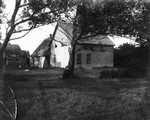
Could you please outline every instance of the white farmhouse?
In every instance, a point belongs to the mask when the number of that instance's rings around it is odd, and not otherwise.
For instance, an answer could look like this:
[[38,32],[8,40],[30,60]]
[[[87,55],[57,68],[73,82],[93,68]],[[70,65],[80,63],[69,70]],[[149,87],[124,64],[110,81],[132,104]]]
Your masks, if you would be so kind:
[[[38,57],[37,65],[39,65],[39,67],[44,68],[44,65],[48,67],[58,67],[65,68],[68,64],[69,60],[69,56],[70,42],[72,39],[72,33],[73,29],[72,24],[68,23],[58,22],[53,33],[50,37],[51,38],[46,39],[44,43],[46,43],[46,44],[41,43],[37,49],[33,52],[32,57],[35,59],[34,57]],[[85,39],[80,40],[77,44],[76,46],[75,63],[75,68],[81,67],[86,68],[105,67],[113,67],[113,50],[114,44],[107,36],[97,35],[99,36],[92,37]]]
[[80,40],[76,46],[76,53],[75,60],[76,58],[75,64],[76,69],[77,67],[90,68],[107,67],[113,67],[113,49],[114,43],[108,38],[110,37],[104,36],[98,35],[100,36],[98,36],[91,38],[91,37],[87,39]]

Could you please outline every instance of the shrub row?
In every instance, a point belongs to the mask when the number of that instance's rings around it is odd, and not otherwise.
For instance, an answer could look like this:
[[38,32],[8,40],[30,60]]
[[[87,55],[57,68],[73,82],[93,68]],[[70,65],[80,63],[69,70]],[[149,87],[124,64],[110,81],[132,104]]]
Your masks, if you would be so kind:
[[145,77],[147,72],[146,68],[124,68],[126,69],[112,70],[104,70],[101,72],[100,73],[99,78],[138,78]]

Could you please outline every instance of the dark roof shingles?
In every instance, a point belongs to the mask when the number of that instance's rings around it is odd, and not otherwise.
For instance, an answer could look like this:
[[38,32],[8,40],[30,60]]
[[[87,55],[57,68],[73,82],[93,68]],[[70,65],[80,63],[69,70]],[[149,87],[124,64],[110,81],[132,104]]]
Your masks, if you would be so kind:
[[38,47],[32,54],[31,56],[45,56],[46,55],[48,50],[49,50],[50,46],[50,42],[52,42],[48,39],[45,39]]

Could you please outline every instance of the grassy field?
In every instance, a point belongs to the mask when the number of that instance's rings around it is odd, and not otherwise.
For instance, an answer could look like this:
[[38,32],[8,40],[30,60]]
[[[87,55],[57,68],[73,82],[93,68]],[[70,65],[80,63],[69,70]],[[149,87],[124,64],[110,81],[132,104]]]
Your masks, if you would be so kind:
[[31,71],[25,70],[8,70],[5,76],[13,89],[16,95],[17,100],[18,104],[18,120],[150,120],[150,88],[149,81],[146,81],[146,79],[99,79],[98,76],[99,70],[83,70],[83,69],[75,71],[76,76],[74,79],[66,80],[61,79],[62,73],[63,70],[59,69],[55,69],[45,70],[40,69],[38,70],[29,70]]

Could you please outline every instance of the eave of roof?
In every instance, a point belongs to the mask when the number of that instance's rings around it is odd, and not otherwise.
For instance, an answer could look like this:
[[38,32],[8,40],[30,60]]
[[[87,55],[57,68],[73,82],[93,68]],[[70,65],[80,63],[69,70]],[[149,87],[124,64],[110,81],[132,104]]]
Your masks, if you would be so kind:
[[38,47],[31,55],[32,56],[38,56],[36,57],[40,56],[38,57],[44,56],[48,53],[47,52],[50,48],[50,44],[51,40],[48,38],[44,40]]
[[82,39],[78,41],[78,44],[85,44],[98,45],[104,45],[111,46],[115,46],[115,44],[110,40],[108,36],[98,35],[98,36],[86,38],[87,39]]

